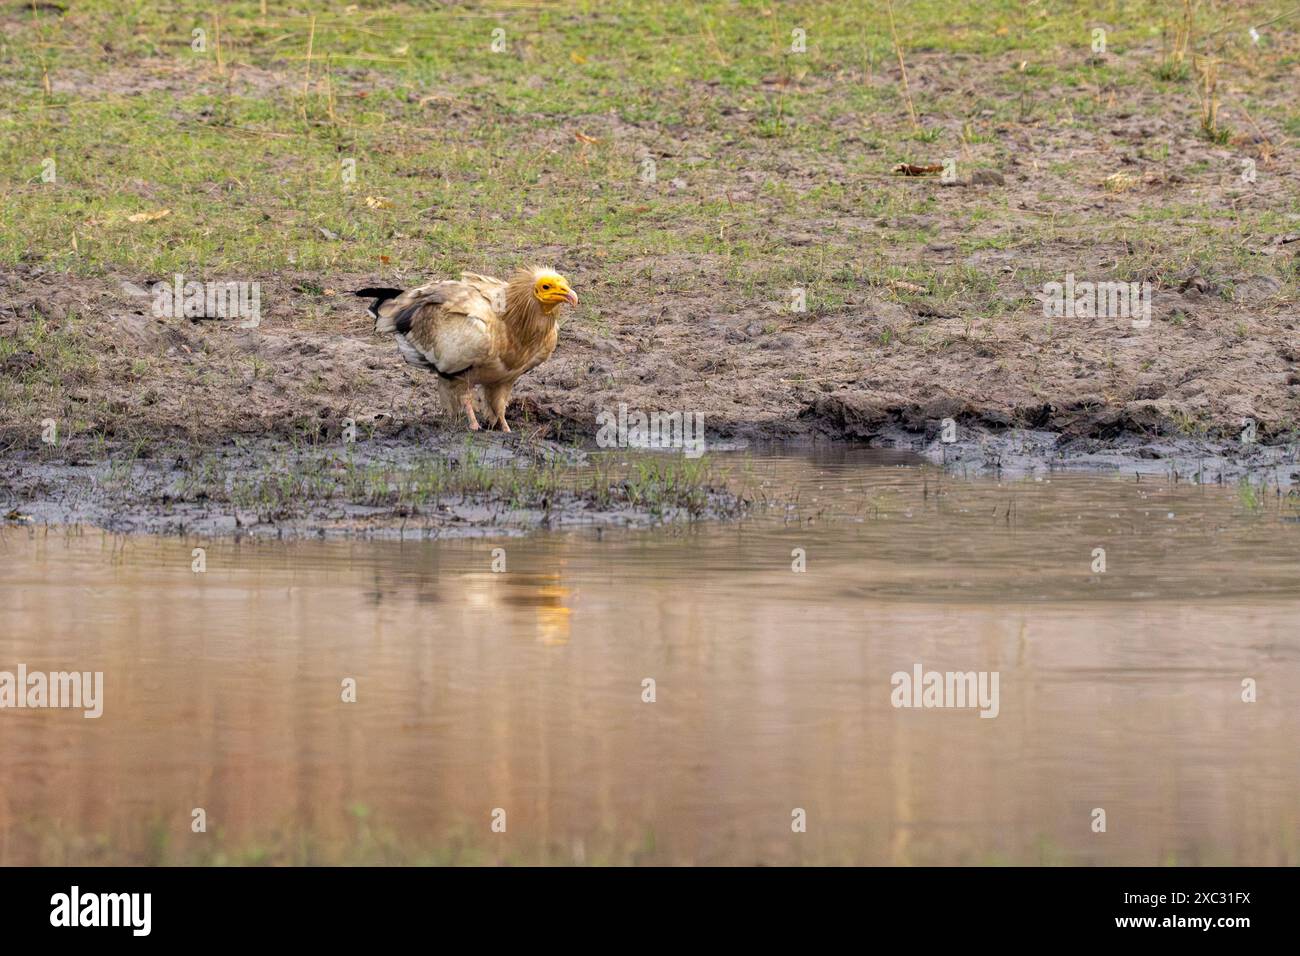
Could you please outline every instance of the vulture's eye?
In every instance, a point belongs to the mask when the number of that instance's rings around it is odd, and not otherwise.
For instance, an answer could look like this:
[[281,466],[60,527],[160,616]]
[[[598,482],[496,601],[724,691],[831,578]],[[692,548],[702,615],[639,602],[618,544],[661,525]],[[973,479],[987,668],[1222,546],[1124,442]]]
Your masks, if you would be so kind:
[[543,284],[542,287],[543,291],[548,291],[552,288],[550,284]]

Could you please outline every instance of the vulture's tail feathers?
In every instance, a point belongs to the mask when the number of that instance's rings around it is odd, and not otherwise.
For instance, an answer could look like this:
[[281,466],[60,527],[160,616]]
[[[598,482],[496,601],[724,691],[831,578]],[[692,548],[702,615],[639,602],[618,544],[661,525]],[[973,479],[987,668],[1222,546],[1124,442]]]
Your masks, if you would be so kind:
[[386,302],[402,294],[403,290],[394,288],[369,287],[356,290],[352,294],[364,298],[373,297],[374,301],[367,310],[368,314],[375,318],[375,332],[391,332],[396,330],[391,319],[381,318],[378,313],[379,308]]

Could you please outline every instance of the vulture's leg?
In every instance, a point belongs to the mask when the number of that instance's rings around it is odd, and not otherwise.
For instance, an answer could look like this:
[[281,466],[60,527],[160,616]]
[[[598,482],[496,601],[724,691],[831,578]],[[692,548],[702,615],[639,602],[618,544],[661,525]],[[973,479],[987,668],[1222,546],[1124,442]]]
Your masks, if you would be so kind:
[[460,412],[461,404],[455,391],[449,382],[439,379],[438,382],[438,389],[442,399],[445,408],[446,414],[454,419]]
[[500,383],[489,386],[484,386],[485,399],[492,417],[492,423],[503,432],[510,432],[511,430],[505,419],[505,411],[511,391],[511,383]]
[[467,388],[463,391],[461,398],[468,420],[470,430],[480,430],[480,425],[476,417],[473,405],[472,391]]
[[438,384],[449,413],[454,417],[463,410],[471,430],[479,430],[480,427],[474,412],[472,390],[468,384],[462,381],[440,379]]

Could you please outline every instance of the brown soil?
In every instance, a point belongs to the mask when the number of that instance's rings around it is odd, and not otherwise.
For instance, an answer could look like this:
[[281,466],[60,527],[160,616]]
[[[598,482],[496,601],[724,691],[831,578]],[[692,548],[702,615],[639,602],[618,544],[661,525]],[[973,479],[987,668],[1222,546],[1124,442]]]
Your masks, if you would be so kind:
[[[1276,286],[1257,278],[1237,287],[1235,302],[1189,286],[1156,293],[1155,316],[1181,312],[1181,326],[1157,320],[1145,330],[1125,330],[1121,319],[1080,319],[1058,323],[1050,345],[1006,333],[966,334],[967,318],[932,315],[926,304],[905,304],[871,288],[838,310],[798,315],[736,308],[724,285],[711,297],[631,302],[606,334],[570,317],[553,360],[520,380],[510,417],[521,424],[550,424],[570,437],[594,439],[597,412],[626,403],[631,409],[704,411],[708,437],[785,438],[818,434],[865,441],[892,424],[932,432],[944,417],[987,428],[1023,427],[1103,439],[1127,432],[1174,435],[1185,421],[1205,421],[1212,436],[1235,436],[1243,419],[1255,420],[1262,441],[1287,439],[1296,420],[1300,339],[1295,312],[1275,299]],[[430,375],[404,365],[390,340],[373,335],[362,302],[346,294],[316,295],[302,290],[321,276],[262,276],[262,326],[241,330],[237,322],[154,318],[147,302],[122,291],[122,280],[145,286],[153,278],[79,279],[33,267],[1,274],[0,336],[39,313],[57,329],[70,321],[101,360],[84,381],[63,382],[71,415],[87,414],[92,428],[111,439],[184,440],[218,444],[238,435],[338,436],[347,418],[383,437],[438,422],[442,414]],[[944,349],[879,346],[882,330],[914,328],[918,321],[952,343]],[[0,419],[0,437],[7,446],[37,447],[41,422]],[[661,257],[653,265],[660,280],[701,264]],[[6,358],[0,374],[20,375],[35,358],[20,352]],[[329,287],[345,290],[367,284],[371,276],[326,276]],[[1113,249],[1059,250],[1071,262],[1115,254]],[[150,372],[140,381],[129,371],[136,360],[148,361]],[[569,270],[580,289],[601,279]],[[1243,337],[1234,330],[1238,321],[1248,321],[1257,333]]]

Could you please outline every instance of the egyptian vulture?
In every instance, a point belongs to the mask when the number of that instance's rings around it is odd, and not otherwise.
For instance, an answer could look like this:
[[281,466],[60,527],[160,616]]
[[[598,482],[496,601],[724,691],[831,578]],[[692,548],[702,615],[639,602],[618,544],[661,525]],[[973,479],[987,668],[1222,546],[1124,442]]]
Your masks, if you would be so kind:
[[375,333],[392,333],[405,362],[436,373],[443,400],[452,416],[462,407],[472,431],[480,428],[473,406],[472,386],[481,386],[492,426],[508,432],[505,411],[515,380],[548,359],[556,347],[558,310],[565,304],[577,306],[578,299],[565,278],[553,269],[528,268],[520,270],[508,281],[463,271],[459,280],[440,280],[406,291],[393,288],[368,288],[356,290],[356,296],[375,298],[367,312],[375,319]]

